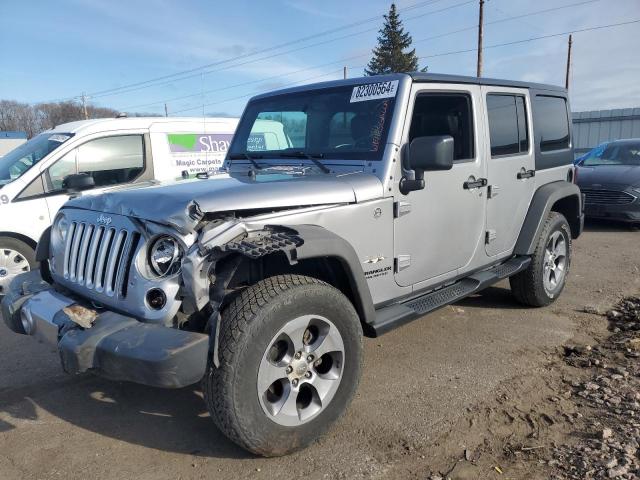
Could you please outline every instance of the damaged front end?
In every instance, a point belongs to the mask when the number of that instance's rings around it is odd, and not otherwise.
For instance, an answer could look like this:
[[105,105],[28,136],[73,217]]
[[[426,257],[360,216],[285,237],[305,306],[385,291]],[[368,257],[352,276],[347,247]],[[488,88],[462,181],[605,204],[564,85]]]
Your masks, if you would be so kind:
[[15,332],[31,335],[58,348],[64,370],[72,374],[89,371],[108,378],[168,388],[178,388],[198,382],[205,373],[209,359],[218,364],[217,341],[220,313],[231,293],[242,287],[241,283],[230,283],[242,265],[279,252],[288,265],[296,263],[296,250],[304,241],[289,228],[251,225],[231,214],[219,214],[206,218],[195,203],[189,207],[192,216],[192,230],[179,232],[169,226],[118,215],[109,215],[73,208],[62,209],[52,227],[47,242],[49,249],[46,264],[51,283],[43,281],[38,270],[16,277],[2,303],[2,315],[6,324]]
[[[182,276],[185,294],[180,313],[190,318],[189,323],[195,318],[200,318],[204,331],[211,333],[212,343],[212,360],[215,366],[219,365],[217,346],[220,322],[220,314],[230,294],[243,287],[242,280],[231,285],[232,279],[248,279],[252,273],[246,269],[248,265],[259,265],[256,260],[278,253],[285,257],[287,265],[293,265],[297,262],[296,251],[304,242],[294,229],[278,226],[249,225],[240,219],[230,219],[213,221],[200,233],[198,241],[191,249],[183,261]],[[244,271],[238,275],[238,270],[244,266]],[[202,313],[208,315],[203,319]]]

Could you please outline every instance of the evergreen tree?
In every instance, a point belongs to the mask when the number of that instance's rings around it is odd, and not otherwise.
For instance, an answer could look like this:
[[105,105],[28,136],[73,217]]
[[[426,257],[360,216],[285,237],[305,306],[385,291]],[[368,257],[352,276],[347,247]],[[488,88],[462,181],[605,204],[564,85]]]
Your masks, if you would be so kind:
[[[409,33],[405,32],[398,14],[395,4],[392,4],[388,14],[384,16],[384,27],[379,31],[378,44],[373,50],[373,57],[365,70],[365,75],[373,75],[393,73],[411,72],[418,70],[418,59],[414,49],[405,53],[412,43],[412,39]],[[425,67],[422,71],[426,71]]]

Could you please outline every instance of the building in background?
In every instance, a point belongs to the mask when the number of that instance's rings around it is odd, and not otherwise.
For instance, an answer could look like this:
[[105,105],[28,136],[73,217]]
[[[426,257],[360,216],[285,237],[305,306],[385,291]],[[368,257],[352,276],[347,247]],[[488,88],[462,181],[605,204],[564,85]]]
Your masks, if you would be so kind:
[[626,108],[620,109],[578,112],[573,112],[573,140],[575,153],[578,157],[593,148],[604,142],[629,138],[640,138],[640,108]]
[[7,131],[0,131],[0,157],[17,147],[23,143],[27,141],[27,136],[25,132]]

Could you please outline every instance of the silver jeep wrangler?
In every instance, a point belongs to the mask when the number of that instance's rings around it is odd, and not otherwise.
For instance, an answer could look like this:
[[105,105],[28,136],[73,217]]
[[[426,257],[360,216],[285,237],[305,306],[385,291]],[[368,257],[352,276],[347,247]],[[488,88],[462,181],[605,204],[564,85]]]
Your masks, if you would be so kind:
[[202,381],[205,400],[215,424],[232,440],[251,452],[267,456],[282,455],[309,445],[344,412],[356,391],[361,369],[363,335],[375,337],[508,277],[516,300],[535,307],[551,304],[563,290],[570,266],[572,240],[580,235],[583,223],[581,193],[573,181],[573,156],[567,92],[559,87],[500,80],[416,73],[352,79],[294,88],[257,96],[248,103],[228,152],[225,173],[163,185],[152,184],[74,198],[65,205],[37,247],[41,269],[16,278],[1,305],[5,323],[16,333],[33,335],[57,346],[64,370],[72,374],[91,372],[109,378],[174,389]]

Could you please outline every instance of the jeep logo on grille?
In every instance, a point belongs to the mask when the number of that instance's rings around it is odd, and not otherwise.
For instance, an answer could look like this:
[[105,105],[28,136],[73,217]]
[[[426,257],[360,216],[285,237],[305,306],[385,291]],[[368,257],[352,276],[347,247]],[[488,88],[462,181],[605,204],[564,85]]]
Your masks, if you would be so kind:
[[100,214],[97,218],[97,224],[102,224],[106,226],[110,225],[112,223],[112,219],[110,216],[106,216],[102,214]]

